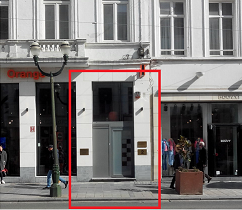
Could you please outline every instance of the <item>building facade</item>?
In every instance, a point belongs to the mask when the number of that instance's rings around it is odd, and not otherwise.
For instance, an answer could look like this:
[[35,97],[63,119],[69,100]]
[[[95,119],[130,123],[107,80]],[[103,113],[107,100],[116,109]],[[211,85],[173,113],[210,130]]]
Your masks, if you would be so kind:
[[[29,46],[34,41],[38,41],[42,49],[39,59],[40,66],[45,71],[57,71],[63,63],[59,47],[63,40],[68,40],[71,45],[71,51],[67,65],[61,75],[55,78],[56,86],[57,132],[57,140],[64,157],[61,161],[61,175],[67,175],[68,138],[68,69],[82,70],[72,75],[72,127],[71,131],[72,171],[73,179],[80,181],[87,181],[95,179],[117,179],[158,180],[158,150],[159,144],[158,129],[162,130],[162,139],[173,139],[176,144],[181,135],[191,141],[191,149],[195,150],[194,143],[199,137],[205,142],[208,153],[208,173],[212,176],[241,177],[241,157],[240,146],[242,117],[240,64],[242,60],[242,3],[238,0],[119,0],[64,0],[60,1],[42,0],[30,1],[0,0],[0,43],[1,123],[1,143],[6,145],[6,149],[9,155],[9,174],[8,181],[36,181],[45,180],[45,156],[46,146],[52,142],[49,79],[40,74],[34,65]],[[158,100],[158,77],[156,72],[143,75],[131,72],[115,72],[115,70],[139,70],[141,65],[147,69],[161,69],[161,101]],[[172,161],[163,153],[162,176],[173,175]],[[86,72],[84,70],[110,70],[110,72]],[[197,163],[193,155],[190,168]],[[161,116],[159,115],[158,108],[161,103]],[[161,129],[157,120],[161,117]]]

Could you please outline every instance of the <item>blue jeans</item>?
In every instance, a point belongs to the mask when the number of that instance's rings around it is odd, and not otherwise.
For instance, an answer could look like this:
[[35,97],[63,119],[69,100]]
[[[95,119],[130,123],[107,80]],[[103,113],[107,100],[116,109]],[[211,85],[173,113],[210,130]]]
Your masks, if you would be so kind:
[[167,170],[167,161],[168,155],[168,151],[164,151],[162,155],[162,170]]
[[[52,170],[49,170],[47,174],[47,187],[50,187],[51,185],[51,184]],[[62,183],[66,184],[66,182],[63,178],[59,177],[59,179]]]

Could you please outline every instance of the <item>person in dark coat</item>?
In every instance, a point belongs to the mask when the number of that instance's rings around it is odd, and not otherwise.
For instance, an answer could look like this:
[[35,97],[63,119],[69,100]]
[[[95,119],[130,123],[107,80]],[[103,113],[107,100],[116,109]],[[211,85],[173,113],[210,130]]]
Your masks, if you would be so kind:
[[181,149],[180,145],[176,145],[175,149],[176,153],[174,157],[174,165],[173,163],[175,174],[174,172],[173,178],[170,185],[170,188],[175,189],[174,185],[175,183],[176,169],[178,169],[181,165],[180,151]]
[[204,170],[207,165],[207,153],[205,147],[204,149],[205,144],[204,142],[200,142],[199,145],[199,154],[197,166],[198,169],[203,172],[203,174],[204,174],[203,179],[203,183],[204,181],[204,176],[207,178],[209,184],[209,182],[210,182],[212,178],[208,175],[204,173],[204,172]]
[[2,172],[5,168],[7,161],[7,155],[6,151],[3,150],[3,146],[1,144],[0,147],[0,170],[1,184],[5,184],[5,181],[3,179],[3,172]]
[[[47,186],[42,189],[50,189],[51,185],[51,180],[53,167],[54,161],[53,146],[54,145],[49,145],[48,148],[48,158],[46,159],[48,159],[47,163],[48,161],[47,168],[48,166],[47,181]],[[59,177],[59,181],[60,181],[65,185],[65,189],[67,187],[68,183],[68,181],[65,181],[63,178]]]

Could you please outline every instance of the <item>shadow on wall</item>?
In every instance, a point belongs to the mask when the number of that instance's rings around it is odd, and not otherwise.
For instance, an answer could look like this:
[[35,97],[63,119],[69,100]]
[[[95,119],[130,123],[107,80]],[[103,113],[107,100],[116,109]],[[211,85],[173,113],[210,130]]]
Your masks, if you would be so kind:
[[185,83],[176,89],[179,91],[183,91],[188,89],[198,78],[196,75],[195,77]]
[[241,80],[237,82],[232,85],[227,89],[230,91],[234,91],[238,89],[239,89],[239,88],[242,84],[242,80]]

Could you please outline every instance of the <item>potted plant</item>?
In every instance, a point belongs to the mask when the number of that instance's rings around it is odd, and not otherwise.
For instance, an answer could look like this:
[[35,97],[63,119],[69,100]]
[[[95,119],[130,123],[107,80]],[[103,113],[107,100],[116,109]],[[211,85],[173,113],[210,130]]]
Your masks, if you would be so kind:
[[179,167],[176,171],[176,181],[175,188],[178,193],[182,195],[199,195],[203,194],[203,172],[199,170],[194,167],[193,169],[189,169],[186,167],[186,163],[191,161],[191,152],[188,147],[191,147],[191,143],[182,136],[181,137],[178,141],[178,143],[181,147],[180,154],[181,157],[183,162],[182,167]]

